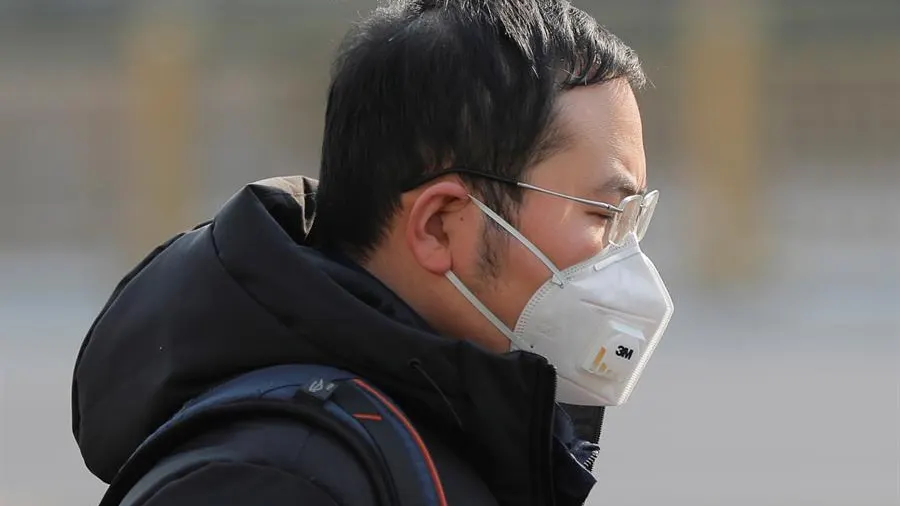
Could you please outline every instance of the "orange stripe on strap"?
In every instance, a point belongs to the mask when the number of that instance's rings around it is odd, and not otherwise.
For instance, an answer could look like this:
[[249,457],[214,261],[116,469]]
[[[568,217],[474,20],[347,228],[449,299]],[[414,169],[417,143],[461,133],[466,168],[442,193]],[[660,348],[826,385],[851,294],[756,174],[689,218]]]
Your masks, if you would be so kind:
[[382,417],[380,415],[376,414],[365,414],[361,413],[359,414],[353,414],[352,416],[357,419],[363,420],[376,421],[382,421]]
[[360,379],[353,379],[353,381],[377,398],[390,409],[393,414],[400,420],[410,433],[423,454],[430,474],[434,482],[440,506],[447,506],[447,501],[444,492],[442,484],[435,465],[425,445],[420,436],[406,417],[395,405],[383,396],[376,390]]

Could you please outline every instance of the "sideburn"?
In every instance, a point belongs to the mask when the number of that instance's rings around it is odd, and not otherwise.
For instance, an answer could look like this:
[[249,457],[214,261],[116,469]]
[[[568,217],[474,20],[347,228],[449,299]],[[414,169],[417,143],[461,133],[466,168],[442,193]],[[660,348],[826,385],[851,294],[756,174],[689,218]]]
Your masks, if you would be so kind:
[[492,220],[486,217],[483,222],[482,238],[479,245],[479,253],[478,272],[481,282],[488,284],[499,277],[502,264],[502,258],[508,246],[506,240],[508,233]]

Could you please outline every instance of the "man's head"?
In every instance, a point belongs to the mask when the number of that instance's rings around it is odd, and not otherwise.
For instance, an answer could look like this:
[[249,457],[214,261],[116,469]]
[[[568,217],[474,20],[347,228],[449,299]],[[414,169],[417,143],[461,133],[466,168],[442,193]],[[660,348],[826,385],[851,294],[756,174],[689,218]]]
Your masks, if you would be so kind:
[[510,329],[533,293],[550,277],[547,267],[519,242],[485,216],[469,197],[475,196],[519,231],[562,269],[595,255],[604,245],[610,214],[590,205],[515,185],[519,181],[562,194],[617,205],[623,198],[644,188],[646,176],[640,117],[633,91],[645,82],[636,54],[584,13],[563,0],[399,0],[384,6],[347,37],[335,65],[328,101],[317,213],[314,235],[318,247],[347,253],[379,277],[443,334],[471,340],[499,352],[509,348],[509,341],[462,297],[444,275],[451,270]]

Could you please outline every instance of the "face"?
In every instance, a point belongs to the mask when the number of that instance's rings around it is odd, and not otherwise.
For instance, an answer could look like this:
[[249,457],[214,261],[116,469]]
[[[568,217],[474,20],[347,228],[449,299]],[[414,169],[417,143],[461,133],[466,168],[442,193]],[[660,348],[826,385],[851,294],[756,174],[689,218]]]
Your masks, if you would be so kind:
[[[403,195],[400,211],[386,241],[365,267],[402,297],[441,334],[473,341],[495,352],[507,352],[511,343],[448,281],[446,274],[451,270],[508,328],[514,329],[519,315],[534,293],[551,277],[547,268],[523,244],[501,229],[484,233],[492,223],[468,196],[468,190],[457,176],[449,176]],[[525,178],[526,183],[563,194],[617,205],[625,197],[644,188],[646,176],[641,121],[634,93],[623,79],[568,91],[559,98],[557,121],[568,136],[567,147],[530,169]],[[544,253],[558,269],[564,269],[599,253],[603,248],[609,217],[596,207],[523,188],[523,200],[513,223],[520,233]],[[485,269],[485,252],[490,254],[490,269]]]
[[[562,95],[559,101],[559,121],[570,137],[568,148],[534,167],[527,175],[526,182],[559,193],[617,205],[623,198],[645,188],[646,170],[640,114],[634,95],[627,83],[618,81],[602,85],[575,89]],[[531,190],[524,190],[524,199],[516,218],[516,228],[536,246],[561,270],[595,255],[603,249],[609,216],[595,207]],[[515,328],[518,317],[531,297],[550,277],[547,268],[517,240],[501,229],[486,235],[487,244],[481,244],[481,252],[490,251],[496,262],[491,270],[467,267],[468,279],[460,277],[482,302],[511,329]],[[509,341],[498,332],[481,329],[486,345],[500,352],[508,349]]]

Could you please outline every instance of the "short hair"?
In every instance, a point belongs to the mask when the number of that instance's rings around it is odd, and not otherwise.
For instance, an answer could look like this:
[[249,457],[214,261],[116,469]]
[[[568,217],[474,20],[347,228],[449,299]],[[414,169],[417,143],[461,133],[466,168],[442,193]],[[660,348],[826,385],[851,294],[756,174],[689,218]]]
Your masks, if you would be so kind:
[[[517,180],[526,178],[528,168],[565,146],[566,136],[555,122],[556,98],[569,89],[625,78],[634,89],[642,87],[646,79],[636,53],[594,19],[565,0],[395,0],[383,5],[346,35],[335,60],[327,103],[313,243],[323,249],[334,249],[363,262],[386,236],[407,183],[447,167],[466,167]],[[513,186],[460,174],[468,187],[504,218],[512,222],[522,192]]]

